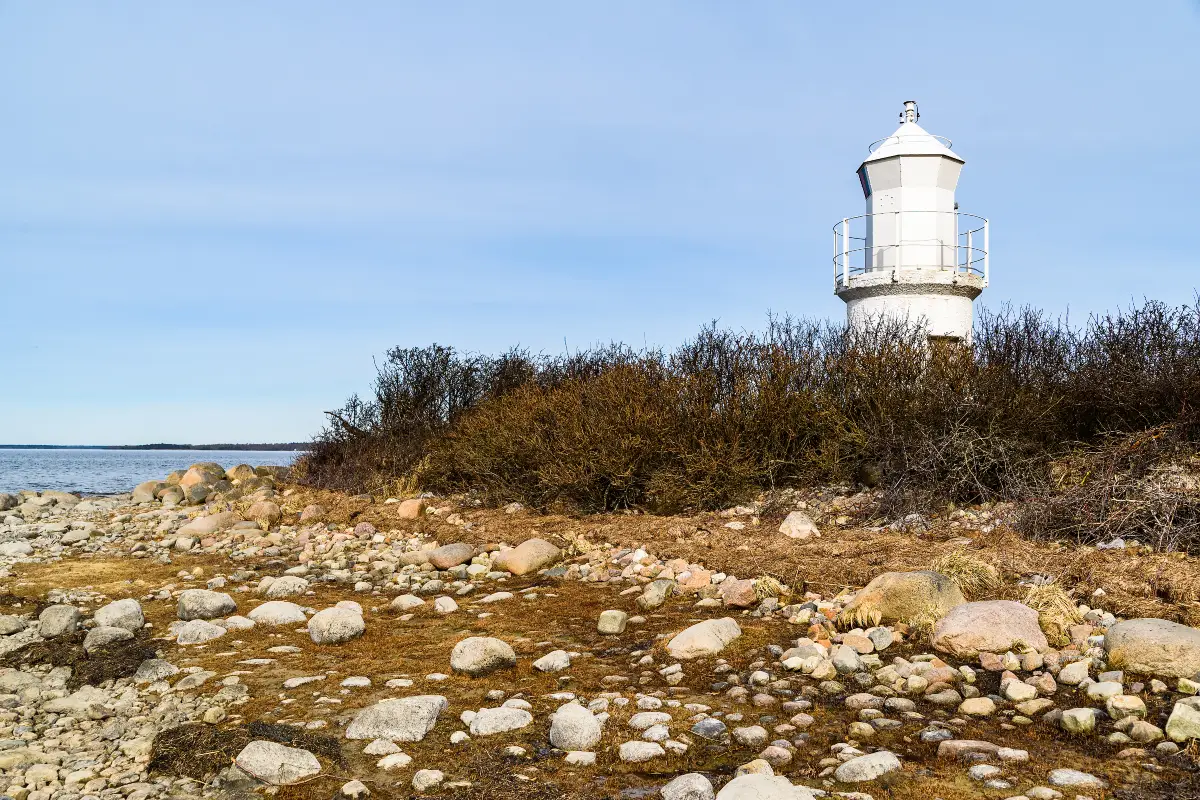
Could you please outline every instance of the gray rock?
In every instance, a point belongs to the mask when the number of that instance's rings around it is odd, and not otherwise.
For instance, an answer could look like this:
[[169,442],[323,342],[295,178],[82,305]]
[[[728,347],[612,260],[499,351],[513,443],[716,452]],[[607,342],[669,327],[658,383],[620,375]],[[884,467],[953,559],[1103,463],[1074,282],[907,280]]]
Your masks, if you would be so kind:
[[569,703],[558,708],[552,717],[549,736],[551,744],[565,751],[582,751],[591,750],[600,740],[602,732],[600,722],[590,710],[576,703]]
[[757,749],[763,746],[768,741],[768,733],[766,729],[761,726],[756,725],[754,726],[744,726],[733,729],[732,734],[733,739],[739,744],[745,747]]
[[128,640],[133,638],[133,634],[128,629],[110,626],[97,626],[88,631],[83,644],[85,652],[90,654],[98,651],[115,642]]
[[1026,647],[1044,653],[1050,646],[1040,627],[1038,612],[1022,603],[1006,600],[971,602],[957,606],[936,623],[932,640],[934,649],[962,658],[975,658],[980,652],[1003,653],[1011,650],[1017,653]]
[[1162,677],[1191,678],[1200,672],[1200,630],[1163,619],[1145,618],[1120,622],[1110,627],[1105,634],[1104,646],[1110,668],[1123,669],[1137,673]]
[[1092,788],[1101,789],[1107,786],[1106,782],[1096,776],[1077,770],[1064,768],[1052,770],[1048,776],[1050,784],[1054,786],[1077,788]]
[[177,615],[183,621],[198,620],[208,620],[223,617],[236,612],[237,607],[232,597],[228,594],[216,592],[204,589],[188,589],[181,593],[178,600]]
[[871,754],[857,757],[849,760],[839,765],[835,772],[835,777],[838,781],[846,783],[855,783],[871,781],[887,774],[901,769],[901,762],[893,753],[886,751],[879,751]]
[[189,620],[176,629],[176,640],[179,645],[189,645],[202,644],[226,635],[226,629],[205,620]]
[[804,786],[792,785],[788,778],[762,773],[748,773],[737,776],[723,787],[717,795],[715,800],[814,800],[814,794]]
[[12,558],[16,558],[29,555],[33,552],[33,548],[30,543],[23,541],[12,541],[0,543],[0,556]]
[[470,733],[474,736],[482,736],[493,735],[521,729],[533,723],[533,715],[524,709],[508,707],[483,708],[474,715],[469,726]]
[[289,747],[274,742],[258,740],[248,743],[235,759],[236,766],[247,774],[271,785],[282,786],[296,784],[321,773],[321,766],[316,757],[307,750]]
[[44,638],[50,639],[74,633],[78,628],[80,617],[79,609],[69,605],[52,605],[43,610],[39,617],[39,633]]
[[619,757],[623,762],[632,763],[644,762],[665,755],[665,751],[662,746],[656,743],[643,741],[628,741],[619,746]]
[[348,739],[386,739],[391,741],[410,742],[422,741],[433,728],[441,712],[449,706],[445,696],[431,695],[422,695],[404,698],[384,700],[359,711],[347,729],[345,734]]
[[255,623],[272,626],[303,624],[307,619],[301,607],[293,602],[276,600],[263,603],[250,611],[247,617]]
[[93,616],[95,623],[100,626],[121,628],[133,633],[141,630],[145,622],[140,602],[132,598],[128,598],[109,603],[97,610]]
[[625,629],[628,619],[628,614],[619,610],[605,610],[599,617],[597,628],[599,633],[607,635],[614,635],[622,633]]
[[179,668],[162,659],[155,658],[145,660],[140,664],[134,676],[134,681],[138,683],[150,683],[170,677],[178,673]]
[[1061,727],[1068,732],[1077,735],[1085,735],[1090,733],[1096,728],[1097,713],[1096,709],[1084,707],[1063,710],[1060,722]]
[[1174,741],[1181,742],[1193,739],[1200,739],[1200,697],[1193,696],[1180,699],[1175,703],[1165,728],[1166,735]]
[[779,532],[791,538],[798,539],[806,539],[812,537],[820,537],[820,532],[813,520],[806,513],[799,511],[791,511],[779,526]]
[[714,788],[707,777],[699,773],[687,773],[677,777],[664,786],[660,791],[663,800],[714,800],[715,796]]
[[667,650],[672,658],[685,660],[708,656],[717,654],[732,641],[741,635],[741,630],[736,621],[729,617],[718,619],[709,619],[691,626],[673,637],[667,644]]
[[12,615],[0,615],[0,636],[9,636],[20,632],[24,630],[28,627],[28,623],[20,617]]
[[719,719],[712,717],[706,717],[696,722],[691,728],[691,733],[702,738],[710,740],[719,740],[723,738],[727,735],[727,725]]
[[483,676],[500,669],[514,667],[516,663],[516,656],[511,646],[502,640],[491,637],[468,637],[455,645],[451,653],[451,666],[454,671],[464,673],[473,677]]
[[645,586],[643,593],[636,601],[638,606],[645,610],[651,610],[662,606],[675,590],[676,584],[675,580],[659,579],[651,582]]
[[416,772],[413,777],[411,784],[414,790],[418,792],[425,792],[438,786],[444,781],[444,774],[441,770],[423,769]]
[[474,555],[474,547],[465,543],[453,543],[428,551],[428,562],[438,570],[448,570],[470,560]]
[[401,595],[395,598],[390,605],[393,610],[401,612],[408,612],[425,605],[426,601],[411,594]]
[[319,644],[337,644],[361,637],[365,632],[365,622],[361,613],[349,608],[335,606],[316,613],[308,622],[308,632],[313,642]]
[[271,600],[275,600],[304,595],[309,589],[308,581],[298,576],[284,575],[271,582],[263,592],[263,596]]
[[[536,669],[542,672],[556,672],[564,670],[570,667],[570,658],[568,653],[564,650],[555,650],[533,662],[532,666]],[[585,748],[571,748],[574,749],[587,749]]]

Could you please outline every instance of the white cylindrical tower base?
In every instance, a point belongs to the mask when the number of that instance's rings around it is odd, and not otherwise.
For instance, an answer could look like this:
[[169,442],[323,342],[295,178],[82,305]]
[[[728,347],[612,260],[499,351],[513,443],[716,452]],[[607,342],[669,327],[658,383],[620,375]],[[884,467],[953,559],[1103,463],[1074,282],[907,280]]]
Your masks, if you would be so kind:
[[847,318],[850,325],[868,324],[883,318],[923,324],[930,336],[970,341],[973,322],[973,300],[983,291],[982,279],[967,275],[921,270],[895,270],[879,275],[859,276],[849,288],[841,289],[838,294],[847,304]]

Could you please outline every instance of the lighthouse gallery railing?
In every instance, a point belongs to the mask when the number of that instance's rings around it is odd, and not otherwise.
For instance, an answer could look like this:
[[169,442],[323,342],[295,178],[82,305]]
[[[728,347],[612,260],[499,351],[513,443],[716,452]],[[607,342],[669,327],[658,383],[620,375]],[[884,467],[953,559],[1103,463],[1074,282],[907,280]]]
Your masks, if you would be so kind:
[[[861,215],[843,219],[833,226],[834,242],[834,291],[850,286],[854,277],[877,271],[884,272],[894,269],[911,270],[943,270],[982,278],[986,288],[989,275],[989,222],[986,218],[962,212],[905,210]],[[937,237],[930,239],[904,239],[903,216],[919,214],[953,215],[953,231],[950,242]],[[860,226],[864,228],[876,219],[895,221],[895,243],[866,247],[867,235],[854,236],[854,229]],[[917,247],[921,253],[936,252],[937,256],[929,264],[915,263],[905,257],[905,246]],[[892,255],[893,265],[880,268],[881,254]]]

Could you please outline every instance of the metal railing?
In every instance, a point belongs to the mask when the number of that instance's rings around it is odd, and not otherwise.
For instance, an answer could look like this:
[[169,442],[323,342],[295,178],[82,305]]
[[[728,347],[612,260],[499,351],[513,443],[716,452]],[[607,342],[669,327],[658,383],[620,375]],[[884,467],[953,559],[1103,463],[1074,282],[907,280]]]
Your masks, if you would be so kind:
[[[985,287],[989,282],[989,222],[986,218],[962,212],[938,211],[894,211],[844,218],[833,226],[834,242],[834,291],[850,286],[853,278],[873,272],[887,272],[893,270],[943,270],[982,278]],[[907,217],[928,214],[953,216],[953,224],[938,232],[936,217],[932,237],[904,239],[903,221]],[[887,238],[893,242],[868,245],[867,227],[874,228],[876,221],[894,223],[894,231],[874,232],[871,238]],[[855,221],[865,229],[862,236],[854,235]],[[922,233],[929,233],[929,225],[921,225]]]

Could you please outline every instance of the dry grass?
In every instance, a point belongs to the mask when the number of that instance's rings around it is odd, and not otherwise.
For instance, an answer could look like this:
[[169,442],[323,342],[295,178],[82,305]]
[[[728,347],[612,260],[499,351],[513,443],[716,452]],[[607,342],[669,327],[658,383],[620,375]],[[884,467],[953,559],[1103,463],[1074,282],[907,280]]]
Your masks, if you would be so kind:
[[1068,630],[1069,626],[1083,621],[1076,604],[1067,591],[1057,584],[1052,584],[1036,585],[1030,587],[1024,598],[1024,603],[1039,612],[1039,624],[1053,644],[1061,646],[1069,642]]
[[993,596],[1002,583],[999,571],[981,558],[964,549],[959,549],[941,555],[930,564],[929,569],[944,575],[953,581],[968,600],[980,600]]

